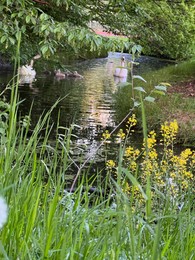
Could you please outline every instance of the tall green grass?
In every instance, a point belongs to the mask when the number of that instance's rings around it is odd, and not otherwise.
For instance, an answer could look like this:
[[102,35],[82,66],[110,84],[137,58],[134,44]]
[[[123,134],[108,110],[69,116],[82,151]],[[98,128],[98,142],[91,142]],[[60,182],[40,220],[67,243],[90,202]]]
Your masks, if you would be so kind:
[[[150,192],[156,188],[151,186],[149,179],[143,188],[129,170],[122,168],[123,152],[120,152],[118,172],[125,173],[128,180],[133,185],[137,185],[142,192],[146,206],[141,209],[137,206],[139,202],[135,192],[128,194],[123,191],[120,180],[116,181],[108,175],[102,186],[108,183],[106,187],[107,194],[94,195],[95,193],[89,194],[90,184],[84,177],[77,183],[76,190],[72,193],[65,191],[66,182],[65,175],[70,164],[69,159],[71,131],[64,128],[64,134],[56,135],[55,146],[51,146],[49,140],[51,127],[50,120],[51,113],[56,104],[38,121],[33,131],[29,136],[30,120],[30,115],[24,119],[18,117],[18,109],[19,103],[17,91],[18,82],[13,82],[12,86],[11,101],[5,112],[8,116],[4,126],[5,130],[1,136],[0,165],[0,191],[6,200],[9,207],[8,221],[0,232],[0,259],[28,259],[69,259],[73,260],[80,259],[95,259],[99,260],[122,259],[171,259],[195,259],[195,228],[194,221],[195,213],[193,204],[194,196],[190,189],[185,199],[183,208],[174,207],[166,194],[157,191],[159,204],[153,210],[150,203]],[[143,112],[143,126],[145,138],[147,132],[146,119]],[[57,125],[57,132],[62,129]],[[81,176],[85,176],[84,171]]]
[[[84,178],[73,193],[64,191],[65,183],[64,176],[68,167],[67,152],[69,145],[69,138],[64,135],[63,142],[56,137],[56,147],[49,146],[49,129],[40,140],[40,134],[44,127],[49,128],[49,120],[52,109],[45,116],[41,118],[30,137],[28,135],[28,126],[13,124],[15,128],[8,128],[8,132],[12,129],[13,134],[7,135],[7,142],[1,146],[1,189],[9,207],[9,215],[8,222],[1,231],[0,236],[1,243],[0,254],[2,259],[123,259],[193,259],[195,255],[195,243],[193,197],[190,190],[182,210],[174,209],[164,194],[159,194],[159,204],[155,210],[151,211],[148,195],[153,188],[148,183],[145,193],[146,208],[141,210],[132,205],[132,201],[136,201],[136,195],[123,192],[120,182],[116,183],[112,181],[113,190],[106,196],[94,197],[94,194],[89,195],[88,190],[91,185],[84,183]],[[126,169],[126,175],[130,182],[135,184],[136,179],[132,179],[131,173]],[[87,190],[82,190],[84,184]],[[15,111],[17,115],[17,105]],[[14,116],[12,120],[17,120]],[[113,198],[112,191],[115,194]]]

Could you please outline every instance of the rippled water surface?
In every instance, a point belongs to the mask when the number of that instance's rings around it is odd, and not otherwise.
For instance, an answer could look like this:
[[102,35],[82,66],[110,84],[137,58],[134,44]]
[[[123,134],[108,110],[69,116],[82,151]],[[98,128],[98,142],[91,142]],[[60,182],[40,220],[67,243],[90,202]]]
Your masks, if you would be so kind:
[[[97,59],[84,61],[73,64],[68,68],[73,71],[76,70],[79,74],[83,75],[83,78],[72,78],[58,79],[53,75],[46,75],[41,71],[37,71],[36,80],[31,84],[24,84],[19,87],[20,100],[24,100],[20,106],[20,110],[23,115],[28,114],[33,101],[32,116],[32,125],[35,125],[43,111],[47,110],[55,103],[58,98],[65,98],[58,104],[51,117],[53,122],[56,123],[58,116],[58,111],[60,108],[60,125],[68,128],[72,122],[79,126],[75,131],[77,138],[74,138],[74,143],[78,154],[84,149],[84,158],[93,157],[100,142],[102,133],[106,129],[112,129],[118,123],[115,116],[117,112],[114,103],[113,94],[117,94],[119,79],[114,78],[113,74],[116,67],[120,65],[121,53],[110,53],[107,58]],[[139,57],[140,65],[135,68],[135,74],[151,73],[169,65],[169,62],[149,57]],[[3,88],[12,75],[1,71],[0,78],[1,87]],[[126,54],[125,53],[126,61],[131,60],[131,56]],[[103,156],[99,150],[99,157]]]

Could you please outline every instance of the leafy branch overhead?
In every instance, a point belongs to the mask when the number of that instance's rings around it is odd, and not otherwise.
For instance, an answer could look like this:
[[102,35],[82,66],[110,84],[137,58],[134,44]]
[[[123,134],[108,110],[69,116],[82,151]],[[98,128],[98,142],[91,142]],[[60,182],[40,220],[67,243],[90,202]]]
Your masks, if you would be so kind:
[[[92,52],[99,51],[102,47],[106,50],[112,51],[117,50],[130,50],[134,43],[142,45],[144,54],[152,54],[164,56],[172,58],[181,58],[190,56],[194,54],[194,33],[195,29],[194,20],[194,6],[192,1],[182,2],[169,1],[165,0],[159,1],[148,1],[128,0],[116,1],[112,0],[108,1],[99,1],[93,0],[89,1],[83,0],[78,1],[64,0],[20,0],[16,1],[6,0],[2,0],[0,4],[0,10],[1,14],[0,23],[0,43],[1,51],[5,52],[14,53],[14,49],[17,39],[18,31],[22,32],[22,55],[32,56],[32,53],[39,51],[46,57],[54,53],[58,50],[67,49],[78,52],[84,48]],[[108,31],[120,35],[127,36],[126,41],[122,38],[107,38],[97,35],[89,27],[90,21],[96,21]]]

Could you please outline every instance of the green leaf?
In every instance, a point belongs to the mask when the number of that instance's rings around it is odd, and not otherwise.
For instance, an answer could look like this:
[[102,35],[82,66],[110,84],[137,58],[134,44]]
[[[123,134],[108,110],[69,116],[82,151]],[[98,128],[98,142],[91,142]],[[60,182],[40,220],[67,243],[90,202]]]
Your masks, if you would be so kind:
[[137,101],[134,101],[134,107],[136,107],[140,106],[141,103]]
[[36,19],[33,17],[31,17],[31,21],[33,25],[36,25]]
[[12,44],[13,46],[15,43],[15,39],[13,37],[9,37],[9,40]]
[[155,90],[152,92],[160,95],[165,95],[165,92],[163,91],[157,90]]
[[132,61],[130,62],[134,65],[139,65],[141,63]]
[[132,183],[133,185],[139,189],[142,194],[143,198],[146,200],[148,200],[148,196],[146,194],[137,180],[127,169],[123,168],[122,169],[122,170]]
[[157,85],[159,86],[155,86],[156,91],[157,90],[164,91],[166,92],[167,91],[167,87],[163,85]]
[[[17,40],[19,41],[21,37],[21,31],[17,31],[15,35]],[[23,27],[23,26],[22,25],[22,27]]]
[[26,16],[26,23],[29,23],[31,19],[31,16]]
[[49,25],[45,24],[41,26],[41,31],[45,31],[48,27],[48,26]]
[[40,16],[40,20],[43,21],[48,19],[48,15],[44,13],[43,12]]
[[146,92],[143,87],[134,87],[134,89],[140,92],[142,92],[146,93]]
[[128,82],[122,82],[124,83],[119,83],[118,85],[119,87],[123,87],[132,85],[132,83]]
[[155,98],[150,96],[148,96],[144,98],[144,100],[150,102],[154,102],[155,100]]
[[172,85],[170,84],[165,82],[161,82],[160,85],[162,85],[170,87]]
[[139,53],[142,51],[142,47],[139,45],[134,45],[132,48],[132,53],[135,54],[136,52],[140,52]]
[[134,74],[133,79],[139,79],[146,83],[146,80],[140,76],[139,75],[135,75]]
[[50,46],[46,45],[42,47],[41,46],[41,51],[43,55],[48,51],[49,47]]
[[7,36],[5,35],[1,37],[1,43],[5,42],[7,38]]

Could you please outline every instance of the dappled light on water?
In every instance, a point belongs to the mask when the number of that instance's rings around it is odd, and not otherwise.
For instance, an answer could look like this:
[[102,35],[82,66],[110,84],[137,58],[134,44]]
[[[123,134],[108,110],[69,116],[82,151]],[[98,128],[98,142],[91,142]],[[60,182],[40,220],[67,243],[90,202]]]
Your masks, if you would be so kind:
[[[114,71],[120,65],[122,53],[110,53],[107,58],[96,59],[83,61],[72,64],[68,69],[72,71],[76,71],[84,77],[79,78],[75,77],[65,77],[61,78],[55,77],[54,73],[44,75],[43,71],[37,71],[36,79],[28,83],[24,82],[19,87],[19,91],[20,99],[24,101],[20,105],[20,113],[24,115],[28,114],[31,108],[31,104],[33,103],[31,118],[31,128],[36,124],[41,114],[48,110],[55,103],[57,99],[64,97],[57,106],[51,116],[52,121],[55,125],[58,120],[58,113],[60,109],[60,124],[64,127],[68,127],[73,123],[79,126],[75,128],[74,133],[77,137],[74,141],[77,152],[74,154],[84,153],[84,157],[95,156],[96,149],[101,141],[102,133],[107,129],[113,129],[118,123],[116,119],[117,115],[120,111],[115,104],[115,99],[113,95],[117,95],[119,89],[118,84],[122,82],[130,81],[130,77],[129,72],[126,79],[114,77]],[[135,74],[147,74],[151,76],[159,69],[168,66],[169,62],[148,57],[140,57],[138,61],[141,63],[135,69]],[[9,78],[13,75],[1,74],[0,82],[3,89]],[[131,56],[127,54],[123,54],[127,63],[131,60]],[[101,150],[99,152],[100,158],[102,157]],[[121,106],[125,100],[121,100]],[[82,150],[77,148],[82,146]]]

